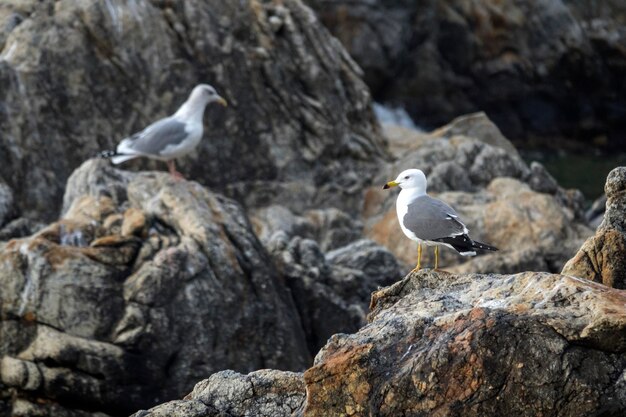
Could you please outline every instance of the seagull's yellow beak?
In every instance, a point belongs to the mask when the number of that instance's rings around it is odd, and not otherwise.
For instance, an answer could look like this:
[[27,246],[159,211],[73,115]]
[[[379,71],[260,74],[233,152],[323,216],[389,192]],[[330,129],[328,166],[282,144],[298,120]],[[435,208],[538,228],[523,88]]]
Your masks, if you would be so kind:
[[217,103],[225,107],[229,106],[228,105],[227,101],[223,98],[219,96],[218,97],[216,100]]
[[398,186],[399,184],[398,182],[394,181],[389,181],[391,182],[387,182],[383,187],[383,189],[387,189]]

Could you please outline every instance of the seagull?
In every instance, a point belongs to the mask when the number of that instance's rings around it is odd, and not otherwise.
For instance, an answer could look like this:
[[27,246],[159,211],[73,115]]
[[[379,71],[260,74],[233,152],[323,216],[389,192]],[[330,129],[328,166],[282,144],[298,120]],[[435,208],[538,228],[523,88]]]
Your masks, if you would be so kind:
[[468,235],[468,230],[455,210],[441,200],[431,197],[426,193],[427,183],[425,174],[420,169],[408,169],[399,174],[396,180],[388,182],[384,185],[383,190],[398,186],[402,189],[397,198],[396,205],[398,219],[402,230],[407,237],[418,243],[418,257],[417,264],[413,271],[419,270],[421,266],[422,243],[428,246],[435,246],[435,271],[438,267],[439,245],[454,249],[463,256],[476,256],[476,249],[492,251],[499,250],[492,246],[472,240]]
[[227,101],[217,94],[216,90],[208,84],[199,84],[192,91],[188,98],[173,115],[159,120],[151,124],[141,131],[123,139],[118,145],[115,151],[104,151],[99,155],[104,158],[110,158],[114,165],[139,157],[146,157],[166,162],[170,173],[174,178],[183,179],[182,174],[176,170],[174,159],[189,153],[199,144],[203,134],[203,116],[205,108],[209,103],[217,103],[227,107]]

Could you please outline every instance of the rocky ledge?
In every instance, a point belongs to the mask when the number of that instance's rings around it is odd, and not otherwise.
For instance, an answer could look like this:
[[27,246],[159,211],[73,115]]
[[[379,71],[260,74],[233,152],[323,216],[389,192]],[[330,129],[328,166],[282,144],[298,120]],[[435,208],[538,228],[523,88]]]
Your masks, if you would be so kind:
[[135,417],[179,416],[194,417],[225,416],[399,416],[582,416],[622,416],[626,407],[626,292],[574,277],[544,273],[524,273],[515,275],[473,274],[460,275],[426,270],[408,275],[404,280],[373,294],[368,324],[354,335],[336,334],[319,353],[312,368],[301,374],[265,370],[243,375],[228,371],[221,372],[198,384],[185,399],[135,413]]
[[[622,416],[626,411],[626,292],[594,281],[617,285],[623,277],[624,252],[619,245],[601,245],[598,252],[591,251],[607,232],[623,239],[626,168],[616,168],[608,177],[606,188],[608,203],[603,224],[567,265],[563,274],[528,272],[510,275],[462,273],[426,270],[411,273],[401,281],[372,293],[368,323],[355,334],[335,334],[316,356],[313,366],[303,373],[262,370],[245,375],[231,371],[222,371],[199,383],[185,398],[135,413],[133,417],[184,416],[189,417],[246,416],[250,417],[313,416],[503,416]],[[577,271],[579,276],[565,275]]]
[[198,381],[224,368],[247,372],[262,368],[305,370],[313,356],[333,333],[357,331],[364,323],[369,295],[377,286],[390,284],[400,277],[398,264],[391,253],[371,241],[359,240],[324,254],[313,240],[302,238],[287,239],[284,233],[275,233],[268,243],[269,251],[257,237],[241,205],[192,181],[175,181],[169,174],[153,172],[133,173],[115,169],[103,160],[89,160],[76,170],[67,184],[62,218],[32,236],[0,242],[0,416],[60,416],[124,415],[185,394]]

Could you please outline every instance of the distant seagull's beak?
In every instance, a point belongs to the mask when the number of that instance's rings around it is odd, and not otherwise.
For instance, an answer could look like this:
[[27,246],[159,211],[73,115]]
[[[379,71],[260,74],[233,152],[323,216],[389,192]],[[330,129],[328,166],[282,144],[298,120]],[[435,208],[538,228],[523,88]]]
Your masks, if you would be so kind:
[[398,186],[399,184],[398,182],[394,181],[389,181],[391,182],[387,182],[383,187],[383,189],[387,189]]
[[215,101],[219,104],[225,107],[229,106],[228,105],[227,101],[223,98],[220,96],[218,96],[218,97]]

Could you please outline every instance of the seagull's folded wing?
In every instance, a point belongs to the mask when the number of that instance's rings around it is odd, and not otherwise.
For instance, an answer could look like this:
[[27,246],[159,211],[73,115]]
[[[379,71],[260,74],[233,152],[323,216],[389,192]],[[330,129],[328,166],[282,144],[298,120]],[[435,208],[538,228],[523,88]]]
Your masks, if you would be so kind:
[[419,197],[408,205],[407,211],[402,220],[404,226],[415,234],[419,239],[431,241],[442,238],[465,234],[468,232],[464,224],[459,220],[458,215],[452,208],[443,202],[426,195]]
[[170,117],[160,120],[150,125],[143,130],[120,142],[117,148],[117,152],[121,154],[154,155],[162,155],[164,150],[170,147],[176,147],[182,143],[187,137],[186,124]]

